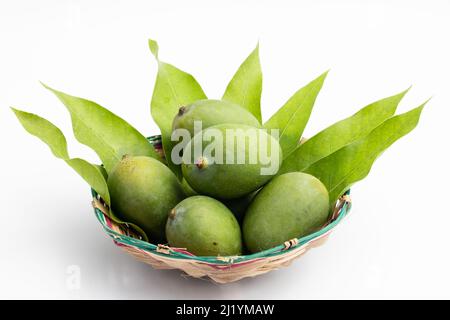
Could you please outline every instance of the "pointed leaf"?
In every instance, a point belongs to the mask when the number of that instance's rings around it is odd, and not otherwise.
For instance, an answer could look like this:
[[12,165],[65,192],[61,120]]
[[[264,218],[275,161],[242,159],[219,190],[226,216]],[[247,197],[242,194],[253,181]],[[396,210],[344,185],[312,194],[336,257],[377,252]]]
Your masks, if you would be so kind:
[[283,154],[288,155],[296,148],[310,117],[315,101],[321,89],[328,72],[327,71],[304,87],[299,90],[266,122],[264,126],[269,129],[280,129],[279,141],[282,148]]
[[206,96],[202,89],[193,76],[171,65],[158,60],[158,44],[153,40],[149,40],[149,47],[158,62],[158,73],[151,102],[151,113],[154,120],[161,130],[162,140],[164,151],[169,167],[176,173],[179,178],[181,174],[180,166],[175,165],[170,158],[171,152],[174,144],[171,140],[172,126],[173,119],[177,113],[180,107],[202,99],[206,99]]
[[303,171],[312,174],[321,180],[329,190],[331,203],[335,202],[353,183],[365,178],[368,174],[374,162],[380,154],[396,141],[414,129],[418,123],[423,108],[425,103],[420,106],[406,113],[392,117],[373,130],[369,135],[346,146],[340,149],[334,153],[316,162]]
[[66,139],[60,129],[47,120],[37,115],[12,108],[15,114],[26,131],[40,139],[49,146],[55,156],[67,162],[74,170],[78,172],[83,179],[95,190],[99,193],[108,205],[110,202],[110,198],[106,182],[100,170],[97,166],[78,158],[70,159],[67,149],[67,144]]
[[259,56],[259,43],[257,46],[241,65],[229,83],[223,96],[223,99],[237,104],[245,108],[249,111],[261,122],[261,109],[262,79],[262,74]]
[[86,160],[79,158],[72,158],[70,159],[65,159],[66,163],[70,166],[91,186],[102,198],[109,207],[110,204],[110,197],[109,192],[106,181],[99,167],[86,161]]
[[15,114],[19,121],[27,132],[37,137],[41,140],[48,145],[54,155],[59,158],[65,159],[69,158],[67,150],[67,143],[65,138],[63,134],[60,129],[55,126],[47,120],[40,117],[36,115],[13,108],[11,108]]
[[315,162],[331,154],[344,146],[362,138],[370,133],[375,128],[393,115],[394,115],[398,105],[409,89],[396,95],[376,101],[365,107],[352,116],[336,123],[325,129],[300,145],[290,154],[286,157],[278,174],[294,171],[301,171]]
[[68,110],[71,116],[73,129],[74,134],[78,141],[90,147],[98,154],[108,173],[121,160],[123,155],[148,156],[161,160],[161,158],[144,136],[123,119],[96,103],[85,99],[69,95],[44,85],[48,89],[56,95],[61,100]]
[[150,51],[154,55],[156,59],[158,59],[159,47],[158,43],[155,40],[149,39],[148,43]]
[[[79,174],[102,198],[107,205],[110,206],[110,197],[106,180],[105,173],[100,166],[92,164],[85,160],[78,158],[70,158],[68,154],[66,139],[60,129],[47,120],[37,115],[12,108],[15,114],[26,131],[40,139],[49,146],[55,156],[63,160]],[[148,238],[141,228],[133,224],[124,222],[120,219],[110,210],[108,216],[114,221],[119,224],[124,224],[130,226],[135,230],[147,241]]]

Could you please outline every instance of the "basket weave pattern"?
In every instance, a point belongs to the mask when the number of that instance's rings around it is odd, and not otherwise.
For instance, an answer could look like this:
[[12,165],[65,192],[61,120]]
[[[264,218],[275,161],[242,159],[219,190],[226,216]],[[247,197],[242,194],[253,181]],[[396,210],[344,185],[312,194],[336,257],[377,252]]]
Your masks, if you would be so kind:
[[[279,246],[253,254],[228,257],[201,257],[195,256],[182,248],[175,248],[162,244],[155,245],[142,240],[128,228],[117,224],[108,217],[108,209],[97,193],[93,190],[93,199],[92,203],[96,216],[109,236],[113,238],[115,244],[137,259],[150,265],[156,269],[180,269],[188,275],[196,278],[207,277],[217,283],[227,283],[239,280],[246,277],[253,277],[291,264],[293,260],[301,256],[310,249],[321,245],[327,240],[329,235],[348,213],[352,207],[348,193],[338,201],[328,223],[319,230],[302,238],[290,240]],[[156,149],[160,149],[160,140],[157,135],[148,139]]]

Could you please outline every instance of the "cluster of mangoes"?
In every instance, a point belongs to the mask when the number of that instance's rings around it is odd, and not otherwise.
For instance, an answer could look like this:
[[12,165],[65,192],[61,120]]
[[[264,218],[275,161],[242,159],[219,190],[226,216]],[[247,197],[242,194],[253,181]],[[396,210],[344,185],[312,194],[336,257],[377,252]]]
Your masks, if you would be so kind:
[[[124,220],[135,224],[143,229],[151,241],[157,243],[167,243],[173,247],[185,248],[190,252],[199,256],[222,256],[239,255],[245,252],[256,252],[274,247],[288,240],[306,235],[322,227],[327,221],[330,211],[329,196],[326,188],[319,179],[306,173],[294,172],[277,175],[276,171],[272,174],[261,175],[261,168],[265,165],[258,159],[255,163],[246,161],[240,164],[213,161],[203,154],[197,159],[195,152],[183,152],[182,157],[182,178],[181,182],[165,164],[153,158],[144,156],[125,156],[110,173],[107,182],[111,198],[112,210]],[[271,148],[267,152],[268,157],[277,157],[281,163],[282,152],[278,141],[263,129],[261,124],[251,113],[241,106],[222,100],[208,100],[204,99],[180,108],[173,121],[173,130],[184,129],[193,135],[182,151],[194,148],[191,144],[198,136],[207,136],[212,129],[223,133],[224,138],[226,130],[233,129],[256,130],[258,139],[269,140]],[[236,148],[229,148],[225,138],[223,142],[223,157],[234,156]],[[245,152],[251,153],[253,148],[258,148],[260,144],[247,144]],[[201,122],[203,130],[195,133],[194,126],[196,121]]]
[[[65,162],[83,178],[102,199],[106,209],[105,214],[118,225],[129,227],[144,240],[186,249],[197,256],[230,256],[272,248],[294,238],[299,238],[318,230],[328,222],[329,215],[340,196],[356,183],[368,175],[375,160],[395,142],[413,130],[417,125],[426,102],[404,113],[396,114],[397,107],[408,90],[373,102],[352,115],[333,124],[314,135],[304,143],[300,141],[327,73],[327,71],[297,91],[269,120],[262,124],[260,105],[262,89],[262,73],[259,61],[259,45],[244,61],[227,86],[221,100],[209,100],[193,76],[159,59],[159,46],[154,40],[149,40],[149,47],[159,65],[151,102],[151,115],[161,131],[163,156],[149,143],[147,139],[126,121],[95,102],[67,94],[44,85],[63,103],[70,114],[75,138],[95,151],[104,167],[69,155],[66,139],[61,130],[49,121],[33,113],[12,109],[25,130],[47,144],[54,155]],[[230,143],[229,131],[240,132],[245,136],[249,131],[253,131],[255,139],[236,144]],[[177,137],[184,137],[187,131],[189,139],[182,139],[184,143],[175,143]],[[210,142],[216,135],[221,137],[212,149]]]

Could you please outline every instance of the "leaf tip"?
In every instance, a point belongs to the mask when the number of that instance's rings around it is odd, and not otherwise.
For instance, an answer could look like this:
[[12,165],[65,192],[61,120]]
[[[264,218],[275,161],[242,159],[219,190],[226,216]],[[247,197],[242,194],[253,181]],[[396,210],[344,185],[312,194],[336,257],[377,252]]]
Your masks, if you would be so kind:
[[318,76],[313,82],[319,82],[323,84],[323,83],[327,77],[329,72],[330,72],[330,69],[327,70]]
[[255,47],[247,57],[243,63],[244,64],[249,61],[256,61],[257,63],[261,63],[259,62],[260,60],[259,50],[260,46],[260,41],[258,40]]
[[21,118],[23,111],[17,109],[11,106],[10,107],[10,108],[16,117],[19,121],[20,122],[21,122]]
[[11,106],[10,107],[10,108],[14,113],[19,120],[20,120],[22,116],[28,114],[28,112],[23,111]]
[[42,81],[39,81],[40,84],[45,88],[50,90],[51,89],[47,84]]
[[419,120],[423,110],[427,103],[430,101],[431,97],[430,98],[426,100],[421,104],[419,106],[414,108],[409,111],[408,111],[404,114],[408,114],[415,115],[416,120],[416,124],[417,124]]
[[51,87],[45,83],[41,81],[38,82],[46,89],[56,94],[56,93],[60,93],[59,92]]
[[151,52],[158,61],[159,48],[159,46],[157,42],[158,41],[156,41],[152,39],[148,39],[148,45]]
[[433,97],[432,95],[431,97],[430,97],[423,102],[419,107],[419,108],[423,109]]
[[411,90],[412,86],[411,84],[409,87],[407,87],[404,91],[400,92],[399,96],[402,98]]

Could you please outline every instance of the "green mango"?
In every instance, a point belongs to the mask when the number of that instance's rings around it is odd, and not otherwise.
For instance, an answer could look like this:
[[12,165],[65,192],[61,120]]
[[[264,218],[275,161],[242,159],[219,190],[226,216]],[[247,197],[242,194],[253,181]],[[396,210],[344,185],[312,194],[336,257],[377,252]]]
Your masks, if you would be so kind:
[[198,256],[223,256],[240,255],[242,251],[241,231],[238,223],[234,216],[228,208],[218,200],[205,196],[193,196],[182,201],[172,209],[167,220],[166,229],[167,238],[170,246],[175,247],[185,248],[190,252]]
[[204,100],[199,100],[187,106],[180,107],[178,114],[174,118],[172,126],[173,130],[182,128],[187,129],[192,137],[194,136],[194,121],[201,121],[203,129],[219,124],[228,123],[242,124],[257,127],[261,126],[260,122],[250,112],[238,105],[227,101],[222,100],[202,99]]
[[[249,126],[237,124],[221,124],[205,129],[192,138],[183,150],[182,165],[182,172],[185,179],[194,190],[201,194],[208,195],[220,199],[232,199],[244,196],[256,190],[266,183],[277,173],[282,161],[282,152],[278,141],[265,130]],[[214,137],[209,142],[207,137]],[[201,153],[195,150],[200,149]]]
[[257,252],[274,247],[294,238],[299,238],[307,235],[321,228],[327,222],[329,214],[329,196],[326,188],[321,181],[311,175],[298,172],[291,172],[276,177],[270,182],[258,193],[245,214],[243,225],[243,235],[246,246],[251,252]]
[[113,169],[108,178],[107,182],[111,198],[111,207],[117,215],[125,221],[128,221],[137,225],[143,229],[150,239],[156,242],[160,242],[165,240],[165,226],[168,214],[175,205],[185,198],[181,185],[176,177],[169,168],[160,162],[152,158],[144,156],[125,156]]

